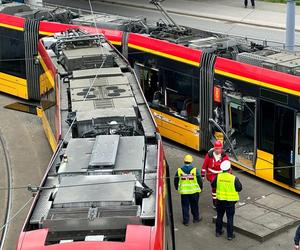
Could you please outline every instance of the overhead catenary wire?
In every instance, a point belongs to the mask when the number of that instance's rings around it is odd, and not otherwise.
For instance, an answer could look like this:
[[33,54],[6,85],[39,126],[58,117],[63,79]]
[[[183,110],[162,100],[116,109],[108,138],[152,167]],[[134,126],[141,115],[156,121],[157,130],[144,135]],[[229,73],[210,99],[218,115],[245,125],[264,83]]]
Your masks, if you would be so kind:
[[[57,186],[43,187],[38,187],[40,191],[41,190],[47,189],[66,188],[77,187],[93,185],[100,185],[116,183],[127,182],[135,182],[138,180],[131,180],[127,181],[122,181],[108,182],[104,182],[85,184],[64,185]],[[92,83],[91,83],[87,93],[85,97],[84,98],[84,102],[89,94],[89,93],[94,84],[95,81],[99,73],[98,72],[103,66],[105,59],[102,63],[102,64],[98,70]],[[24,206],[13,216],[12,216],[10,221],[8,223],[14,219],[29,203],[32,199],[32,197],[30,200],[26,202]],[[76,119],[76,116],[75,116],[61,144],[62,145],[69,133]],[[300,166],[287,166],[285,167],[281,167],[275,169],[278,169],[295,168]],[[172,177],[170,177],[160,178],[156,177],[158,178],[145,179],[145,180],[149,180],[168,179]],[[28,186],[24,186],[20,187],[13,187],[10,189],[19,189],[28,188]],[[5,59],[0,59],[0,61],[7,61],[11,60],[12,61],[16,61],[16,59]],[[273,169],[275,168],[263,168],[265,169],[259,169],[255,171],[260,171]],[[246,172],[248,171],[242,170],[238,170],[234,172]],[[98,37],[101,43],[101,39],[99,33],[97,33]],[[131,54],[141,53],[145,53],[143,52],[134,52]],[[89,0],[89,3],[92,10],[92,8],[91,1]],[[96,20],[95,23],[95,27],[97,31],[98,32],[98,31],[96,24]],[[27,59],[25,58],[23,59],[17,59],[18,60],[22,60]],[[3,229],[3,225],[0,229],[1,230]],[[4,188],[0,188],[1,191]],[[103,49],[101,45],[100,47],[102,49]],[[169,50],[170,52],[174,50]]]
[[[29,58],[24,57],[20,58],[0,58],[0,62],[11,62],[28,60],[32,60],[32,58]],[[175,49],[161,49],[158,51],[165,53],[173,53],[179,51]],[[150,52],[140,51],[136,51],[132,52],[128,52],[129,55],[134,55],[148,53]],[[276,47],[277,46],[271,46],[268,48],[275,48],[273,49],[281,48],[280,46]],[[75,56],[69,56],[70,59],[75,58],[77,57]],[[295,45],[295,47],[299,47],[300,49],[300,45]],[[1,34],[0,36],[1,38]]]
[[[21,57],[23,58],[2,58],[1,57],[0,62],[12,62],[28,60],[34,60],[31,58]],[[179,51],[175,49],[160,49],[159,52],[166,53],[173,53]],[[128,52],[128,55],[135,55],[148,53],[150,52],[142,51],[135,51],[133,52]],[[275,48],[273,49],[281,48],[280,46],[276,47],[277,46],[271,46],[268,48]],[[69,56],[70,59],[75,58],[77,57],[75,56]],[[295,47],[299,47],[300,49],[300,45],[295,45]],[[250,63],[249,65],[251,65]],[[280,72],[279,70],[278,72]]]
[[[135,182],[138,180],[128,180],[130,181],[126,181],[104,182],[94,183],[84,184],[64,185],[45,187],[38,187],[39,190],[51,189],[64,188],[68,188],[85,186],[96,185],[100,185],[116,183],[127,182]],[[30,203],[33,199],[33,197],[32,197],[12,216],[11,216],[7,223],[3,225],[0,227],[0,231],[1,231],[17,217]],[[87,93],[83,100],[84,101],[86,100],[99,74],[100,69],[103,67],[106,58],[105,57],[101,65],[98,69],[94,79],[92,83],[91,83]],[[62,147],[63,143],[69,134],[73,125],[76,120],[76,116],[75,116],[66,134],[61,142],[61,146],[60,149]],[[103,48],[101,45],[101,38],[96,25],[96,20],[95,22],[95,26],[99,40],[100,44],[100,47],[103,52]],[[29,186],[21,186],[19,187],[12,187],[9,189],[28,189]],[[300,166],[287,166],[285,167],[280,167],[275,169],[297,168],[300,167]],[[158,178],[143,179],[147,180],[170,179],[172,177],[166,177],[162,178],[156,177]],[[0,61],[16,61],[16,59],[5,59],[0,59]],[[257,169],[260,171],[273,169],[275,168],[265,168],[263,169]],[[242,170],[238,170],[234,172],[246,172],[248,171]],[[143,52],[133,52],[128,54],[141,53],[145,53]],[[91,1],[89,0],[89,3],[92,11],[92,8]],[[26,60],[26,58],[22,58],[24,59],[17,59],[18,60]],[[2,188],[0,188],[0,190],[5,190]],[[170,50],[170,52],[172,51],[174,50]],[[92,13],[93,15],[93,10]]]
[[0,231],[1,231],[8,225],[23,211],[30,203],[33,199],[33,197],[31,197],[16,213],[12,216],[11,216],[7,222],[0,227]]
[[[100,66],[97,70],[94,78],[90,85],[86,94],[83,99],[83,102],[86,101],[87,97],[89,96],[90,92],[94,85],[96,80],[97,79],[100,72],[100,71],[104,65],[105,62],[107,58],[105,57],[104,57],[102,62]],[[71,131],[74,124],[77,118],[77,114],[76,114],[69,126],[69,127],[64,137],[59,144],[59,146],[57,150],[57,152],[60,151],[63,146],[66,139]],[[101,38],[102,38],[99,33],[98,29],[96,29],[97,31],[97,36],[99,40],[100,48],[102,54],[104,55],[103,50]],[[90,7],[91,5],[91,1],[89,0]],[[96,23],[95,22],[95,27],[97,27]]]
[[[227,35],[242,39],[247,39],[245,40],[252,42],[250,41],[262,43],[268,42],[272,45],[268,46],[269,48],[280,49],[284,50],[285,49],[285,45],[283,42],[275,41],[269,41],[265,39],[257,39],[245,36],[241,36],[233,34],[229,34],[227,33],[235,27],[230,27],[227,32],[221,33],[217,31],[205,30],[202,31],[217,33],[215,34],[226,35]],[[6,35],[0,34],[1,37],[3,37],[15,40],[22,41],[23,41],[23,39],[19,39],[15,37],[8,36]],[[172,52],[177,51],[172,49],[173,50],[167,49],[169,50],[161,50],[161,52]],[[295,44],[295,48],[300,48],[300,44]],[[5,59],[1,58],[0,61],[4,60],[5,61],[10,60],[10,58]],[[99,35],[99,29],[96,25],[96,31]],[[142,53],[146,53],[144,52],[133,52],[133,54]],[[18,60],[24,60],[27,58],[20,58],[20,59],[16,59]],[[243,18],[246,18],[249,14],[244,17],[240,20],[243,20]],[[277,46],[274,45],[277,44],[281,44]],[[16,60],[15,58],[11,60]],[[96,22],[95,18],[94,21],[95,22]],[[294,51],[297,52],[297,51],[298,50]],[[28,58],[31,59],[33,58]]]
[[[12,217],[11,215],[5,224],[4,224],[0,227],[0,231],[1,231],[7,227],[12,221],[15,218],[26,208],[28,204],[32,201],[33,197],[31,197]],[[106,60],[106,57],[104,57],[102,63],[98,69],[94,78],[85,96],[84,97],[83,101],[86,101],[87,98],[98,76],[102,67],[103,67]],[[60,143],[58,149],[57,147],[57,152],[59,152],[60,151],[74,124],[76,120],[77,116],[76,114],[72,122],[63,139]],[[104,54],[103,51],[102,43],[100,33],[99,35],[98,29],[96,29],[98,33],[97,35],[99,40],[100,50],[101,48],[101,54]],[[91,7],[91,1],[89,0],[90,5]],[[12,190],[10,187],[8,190]],[[97,27],[96,24],[95,22],[95,27]],[[29,186],[26,188],[30,189]]]
[[[44,4],[47,5],[50,7],[56,7],[69,9],[79,13],[80,14],[85,12],[90,15],[90,11],[86,9],[80,9],[70,6],[58,4],[46,3]],[[228,26],[231,26],[228,30],[227,32],[221,32],[224,34],[228,34],[233,28],[234,30],[234,24],[239,23],[240,23],[243,21],[256,10],[254,9],[253,9],[238,21],[231,24]],[[216,33],[222,33],[215,30],[203,30],[206,31]],[[100,14],[110,15],[111,14],[103,13],[98,11],[95,13]],[[285,49],[285,43],[283,42],[276,42],[282,44]],[[240,35],[230,34],[238,37],[240,37]],[[178,15],[179,14],[173,13],[170,14],[174,15]],[[138,18],[141,16],[137,16],[134,18]],[[276,28],[272,28],[275,29],[276,31]],[[264,41],[263,39],[260,40]],[[161,20],[163,21],[164,20],[160,19]],[[112,13],[111,15],[113,15]],[[272,41],[274,42],[276,41]]]
[[[255,11],[255,9],[251,10],[250,12],[245,15],[238,21],[237,22],[241,23],[243,21]],[[223,33],[227,34],[232,30],[235,28],[233,24],[231,24],[231,27],[225,32]]]
[[[30,184],[26,186],[19,186],[11,187],[11,189],[15,190],[22,189],[26,189],[30,191],[35,190],[41,190],[54,189],[67,188],[78,187],[87,186],[112,184],[136,182],[138,181],[137,179],[134,179],[130,180],[120,181],[102,182],[98,182],[82,184],[64,185],[60,185],[46,186],[32,185]],[[300,164],[299,166],[287,166],[279,167],[273,168],[275,167],[257,169],[255,170],[256,172],[260,171],[277,170],[283,169],[300,168]],[[164,177],[146,178],[142,180],[144,181],[159,180],[163,180],[174,179],[172,178],[174,177],[170,176],[168,177]],[[254,170],[250,170],[248,171],[234,168],[233,173],[249,173],[249,171],[253,171]],[[0,187],[0,191],[6,190],[9,188],[4,187]]]
[[[94,11],[93,8],[90,8],[90,10],[86,9],[80,9],[70,6],[58,4],[44,3],[44,4],[45,7],[50,6],[48,7],[62,8],[70,10],[74,10],[76,12],[81,15],[82,13],[93,14],[93,15],[95,18],[94,13],[108,16],[111,14],[103,13],[98,11]],[[258,39],[252,38],[245,36],[244,38],[251,40],[259,41],[264,42],[268,42],[281,44],[281,46],[272,46],[270,47],[276,48],[280,48],[285,49],[286,47],[285,43],[284,42],[274,41],[268,41],[265,39]],[[225,34],[227,35],[231,30],[235,28],[234,23],[229,25],[231,26],[226,32],[222,32],[215,30],[202,30],[204,31],[216,33],[221,34]],[[242,22],[244,20],[256,10],[251,10],[251,11],[241,18],[238,22]],[[229,34],[232,36],[243,38],[243,37],[237,34]],[[300,45],[295,45],[295,47],[300,47]],[[137,18],[141,18],[138,16],[134,17]],[[131,20],[129,16],[128,18]],[[15,38],[10,38],[13,39]]]
[[[84,102],[87,98],[87,97],[89,94],[99,73],[98,71],[102,68],[105,61],[105,59],[104,59],[94,78],[94,79],[90,85],[89,89],[84,98]],[[61,143],[60,144],[60,149],[63,145],[63,143],[70,132],[73,125],[76,120],[76,116],[75,116],[68,130]],[[98,28],[96,22],[95,15],[94,17],[94,25],[96,29],[97,34],[100,44],[101,44],[101,39]],[[6,59],[0,59],[0,61],[7,61],[12,60],[10,61],[22,60],[27,59],[25,58],[23,59],[10,59],[4,60]],[[26,189],[29,187],[27,186],[23,186],[19,187],[12,187],[12,189]],[[94,13],[92,5],[90,0],[89,1],[89,3],[91,10],[92,15],[94,15]],[[273,169],[275,168],[266,168],[264,169],[260,169],[255,171],[261,171]],[[176,50],[162,50],[165,52],[171,52]],[[130,53],[128,54],[144,53],[146,52],[131,52],[133,53]],[[295,166],[289,166],[287,167],[282,167],[285,168],[295,168]],[[246,16],[241,19],[242,20],[252,13],[248,13]],[[240,170],[240,172],[248,172],[245,170]],[[99,47],[103,50],[102,46]],[[3,188],[0,188],[0,190],[3,190]],[[278,168],[276,168],[276,169],[280,169]]]

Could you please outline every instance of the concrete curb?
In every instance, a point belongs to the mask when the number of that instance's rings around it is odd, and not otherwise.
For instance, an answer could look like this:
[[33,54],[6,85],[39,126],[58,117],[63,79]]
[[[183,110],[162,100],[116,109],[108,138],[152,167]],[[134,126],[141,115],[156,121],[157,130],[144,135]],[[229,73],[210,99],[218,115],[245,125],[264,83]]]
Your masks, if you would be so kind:
[[[257,26],[276,29],[285,30],[285,26],[284,25],[276,24],[272,24],[265,22],[258,22],[254,20],[241,20],[224,16],[209,14],[198,14],[184,11],[180,11],[176,9],[170,8],[166,8],[167,11],[172,14],[176,14],[188,16],[193,17],[202,18],[221,21],[226,21],[235,23],[248,25],[253,26]],[[140,8],[148,10],[158,10],[154,7],[150,6],[146,6],[142,4],[130,3],[125,3],[120,1],[112,0],[99,0],[99,2],[124,6],[138,8]],[[300,27],[296,27],[296,31],[300,33]]]

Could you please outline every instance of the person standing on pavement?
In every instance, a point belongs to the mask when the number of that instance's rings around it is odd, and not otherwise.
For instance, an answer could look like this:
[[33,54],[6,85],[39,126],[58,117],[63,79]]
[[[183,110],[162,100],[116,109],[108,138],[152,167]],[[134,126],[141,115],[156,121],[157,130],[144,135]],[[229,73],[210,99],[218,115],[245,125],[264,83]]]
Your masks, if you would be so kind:
[[203,187],[202,179],[199,172],[196,167],[192,166],[193,161],[193,157],[190,155],[186,155],[184,158],[184,165],[180,168],[176,172],[174,180],[174,184],[175,188],[181,196],[182,213],[183,219],[183,224],[188,227],[189,223],[189,207],[191,207],[191,212],[193,216],[193,222],[196,223],[200,222],[202,218],[200,217],[199,210],[199,199],[200,193]]
[[[248,5],[248,0],[244,0],[244,5],[246,9]],[[255,0],[251,0],[252,8],[255,8]]]
[[228,172],[231,168],[231,162],[227,160],[222,162],[220,167],[223,172],[217,175],[212,183],[212,187],[216,188],[217,198],[217,202],[216,206],[217,210],[216,229],[216,237],[220,237],[223,233],[223,219],[225,212],[227,219],[227,240],[231,240],[236,237],[233,232],[234,224],[235,205],[239,198],[239,194],[242,190],[242,185],[238,178]]
[[[216,176],[218,174],[222,172],[220,168],[220,164],[224,161],[229,159],[229,158],[226,154],[223,149],[223,146],[221,141],[217,140],[214,144],[214,147],[208,151],[207,155],[206,155],[202,166],[201,175],[204,180],[205,175],[207,179],[210,183],[212,183]],[[213,208],[217,207],[216,206],[216,191],[212,186],[212,194]]]
[[299,250],[300,248],[299,249],[300,234],[300,225],[299,225],[296,231],[294,239],[295,246],[295,250]]

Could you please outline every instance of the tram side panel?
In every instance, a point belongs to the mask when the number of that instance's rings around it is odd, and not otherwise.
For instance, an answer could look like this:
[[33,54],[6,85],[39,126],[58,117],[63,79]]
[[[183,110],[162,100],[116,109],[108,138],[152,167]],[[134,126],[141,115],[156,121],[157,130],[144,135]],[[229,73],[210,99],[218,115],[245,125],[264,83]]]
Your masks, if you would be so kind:
[[55,23],[32,20],[7,14],[0,13],[0,36],[1,40],[0,47],[0,91],[27,100],[40,100],[41,95],[48,91],[49,89],[44,79],[40,85],[40,79],[30,80],[39,74],[39,66],[36,64],[39,59],[39,55],[36,53],[37,49],[32,42],[45,36],[51,36],[56,32],[64,31],[70,28],[78,28],[78,26],[74,25]]
[[[297,77],[290,76],[284,88],[274,85],[271,90],[268,85],[255,80],[226,74],[218,69],[221,65],[219,61],[218,67],[215,71],[214,92],[219,97],[213,96],[213,117],[229,136],[232,132],[230,139],[234,142],[235,151],[237,158],[233,157],[233,150],[229,148],[224,136],[214,126],[211,135],[223,139],[229,150],[233,165],[249,173],[294,192],[299,193],[299,172],[295,166],[299,163],[299,139],[298,131],[300,126],[299,121],[299,98],[293,90],[289,92],[288,88],[292,83],[291,77],[297,82]],[[199,89],[198,68],[180,60],[163,56],[158,53],[149,51],[141,46],[131,46],[129,53],[129,60],[136,70],[142,87],[158,126],[160,132],[163,136],[195,149],[199,150],[202,145],[198,134],[202,132],[199,123]],[[192,100],[193,117],[187,117],[183,109],[184,99],[190,97]],[[243,67],[246,71],[249,65],[237,62],[231,62],[236,64],[237,69]],[[185,86],[187,82],[191,83],[189,88],[190,92],[185,93]],[[273,71],[264,69],[264,74],[271,76]],[[275,72],[284,78],[284,73]],[[173,98],[181,95],[185,98]],[[190,80],[181,80],[185,78]]]
[[[299,180],[299,171],[296,171],[294,167],[299,161],[298,144],[300,143],[295,139],[298,134],[298,115],[299,107],[290,107],[290,104],[285,101],[285,96],[298,96],[295,90],[288,92],[284,91],[295,85],[299,78],[273,71],[265,72],[265,69],[258,68],[253,71],[254,67],[236,62],[232,62],[230,68],[225,62],[226,60],[218,58],[218,66],[216,69],[216,78],[221,77],[225,77],[221,86],[225,84],[226,80],[234,82],[238,79],[230,73],[234,71],[241,75],[241,68],[247,77],[240,77],[243,84],[249,83],[251,86],[256,83],[264,82],[267,77],[271,86],[279,85],[278,90],[273,91],[270,99],[270,94],[263,90],[257,99],[255,104],[256,118],[256,135],[252,135],[253,131],[253,123],[246,126],[238,122],[236,117],[240,115],[235,111],[239,105],[233,101],[234,96],[227,95],[231,107],[227,110],[228,114],[227,119],[227,126],[228,130],[239,127],[239,135],[242,139],[237,141],[243,141],[247,144],[247,136],[253,139],[253,151],[248,150],[248,156],[234,164],[248,172],[254,174],[290,190],[298,192],[295,188]],[[177,71],[181,70],[184,75],[197,77],[201,52],[155,39],[141,36],[137,34],[130,34],[128,45],[129,49],[129,59],[139,55],[149,57],[140,61],[146,67],[158,69],[164,67],[169,69],[173,62],[179,63]],[[259,111],[264,109],[264,105],[268,109],[268,104],[274,108],[274,117],[268,117],[272,120],[281,121],[281,117],[285,117],[293,124],[295,124],[294,128],[286,131],[294,131],[289,134],[280,134],[283,130],[277,129],[273,136],[282,135],[281,138],[289,138],[289,144],[279,140],[274,141],[273,150],[280,152],[280,145],[288,145],[283,148],[286,152],[278,156],[271,150],[262,148],[260,126],[257,122],[262,115]],[[181,115],[169,110],[174,107],[169,105],[168,96],[176,96],[177,81],[172,87],[166,90],[171,94],[163,95],[163,103],[153,108],[161,112],[156,119],[158,125],[162,132],[170,124],[169,120],[175,120],[173,124],[177,125],[182,121],[185,128],[192,124],[186,119],[182,119]],[[121,44],[121,33],[118,31],[107,32],[110,40],[117,45]],[[62,28],[60,24],[47,24],[42,21],[41,29],[52,31]],[[196,73],[192,75],[191,72],[185,70],[186,65],[191,65],[194,69]],[[161,133],[167,137],[175,136],[172,129],[168,129],[168,133]],[[198,145],[193,143],[192,148],[199,149],[201,144],[200,140]],[[161,60],[168,60],[168,64],[158,65]],[[158,77],[163,77],[170,74],[161,72]],[[281,100],[276,100],[276,105],[273,103],[274,95]],[[17,30],[22,30],[22,24],[13,29]],[[179,134],[181,138],[185,137],[186,133],[180,132]],[[182,104],[176,104],[177,109],[183,106]],[[3,18],[1,27],[4,27],[3,23],[7,23]],[[152,102],[154,98],[149,97],[148,102]],[[201,133],[201,129],[196,128],[196,132]],[[10,24],[18,23],[21,18],[17,18],[16,22]],[[172,119],[164,117],[166,113]],[[242,85],[241,89],[244,90],[246,87]],[[273,170],[276,165],[276,174]],[[223,105],[222,111],[226,112]],[[198,93],[194,89],[192,93]],[[164,83],[166,80],[158,81]],[[146,95],[148,90],[144,90]],[[253,106],[249,108],[253,111]],[[283,171],[284,166],[287,170]],[[186,144],[183,140],[181,143]],[[176,119],[180,118],[180,122]],[[172,138],[176,140],[180,138]],[[92,30],[92,28],[85,28]],[[282,94],[283,98],[279,96]],[[252,168],[250,162],[253,164]],[[184,103],[184,101],[178,101]]]
[[190,65],[185,64],[179,61],[168,58],[161,57],[142,50],[131,48],[129,50],[129,59],[135,70],[139,79],[140,83],[157,124],[161,135],[174,141],[198,151],[201,144],[199,137],[199,85],[199,69]]
[[10,28],[10,26],[0,25],[0,36],[1,40],[0,47],[0,91],[6,93],[25,99],[28,99],[27,83],[26,76],[25,56],[24,39],[24,33],[22,30]]
[[43,127],[48,140],[53,152],[56,150],[58,143],[61,137],[61,124],[60,103],[60,99],[59,78],[57,74],[57,67],[53,63],[41,39],[38,44],[39,50],[39,55],[41,68],[40,81],[40,85],[43,86],[44,91],[41,97],[41,104],[38,109],[38,113],[42,121]]

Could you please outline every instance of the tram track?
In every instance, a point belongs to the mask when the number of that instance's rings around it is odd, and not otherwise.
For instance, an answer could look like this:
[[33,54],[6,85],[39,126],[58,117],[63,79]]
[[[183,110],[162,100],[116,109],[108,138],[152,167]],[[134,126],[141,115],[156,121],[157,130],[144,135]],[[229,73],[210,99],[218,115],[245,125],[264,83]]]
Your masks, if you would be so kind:
[[4,218],[0,229],[0,250],[4,249],[5,240],[8,233],[10,214],[11,214],[12,202],[12,191],[11,187],[12,183],[12,173],[11,168],[8,151],[1,131],[0,132],[0,150],[2,151],[4,159],[3,163],[4,169],[6,173],[7,185],[7,192],[5,210]]
[[48,165],[52,152],[48,142],[45,136],[43,128],[39,117],[26,113],[13,111],[3,107],[19,99],[5,95],[0,94],[0,184],[0,250],[10,250],[17,249],[18,239],[31,205],[33,198],[31,193],[27,189],[28,185],[38,186],[39,185]]

